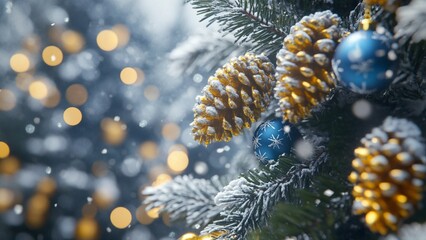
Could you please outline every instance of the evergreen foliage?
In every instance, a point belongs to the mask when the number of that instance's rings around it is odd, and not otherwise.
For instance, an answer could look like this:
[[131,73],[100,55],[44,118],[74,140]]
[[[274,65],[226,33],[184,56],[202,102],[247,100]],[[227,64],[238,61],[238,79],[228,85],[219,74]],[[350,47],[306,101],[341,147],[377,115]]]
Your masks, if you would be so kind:
[[[196,214],[188,224],[201,223],[208,226],[202,232],[224,232],[218,239],[284,239],[289,236],[299,239],[378,239],[360,221],[358,217],[351,215],[352,196],[351,191],[352,187],[347,180],[353,157],[353,151],[359,144],[360,139],[374,127],[379,126],[387,116],[408,117],[419,126],[424,134],[426,133],[426,42],[415,30],[424,30],[421,22],[416,19],[424,19],[426,8],[420,8],[419,0],[413,0],[410,5],[403,8],[401,12],[389,13],[379,8],[373,8],[373,18],[389,31],[394,34],[399,45],[400,67],[395,81],[388,90],[364,96],[353,93],[339,86],[332,92],[327,102],[315,108],[311,116],[298,125],[307,140],[318,139],[313,141],[316,152],[310,161],[301,160],[292,155],[282,157],[274,164],[259,167],[248,171],[222,188],[217,184],[210,193],[210,198],[202,198],[208,210],[203,210],[205,218],[202,222],[199,209],[186,208],[193,203],[190,194],[199,195],[200,191],[194,189],[198,182],[181,181],[179,177],[171,184],[163,187],[169,189],[179,188],[179,192],[173,196],[188,197],[191,201],[175,203],[172,199],[164,200],[166,191],[152,191],[148,201],[152,207],[163,205],[164,210],[187,219],[195,209]],[[289,0],[188,0],[208,24],[218,23],[224,35],[231,33],[235,36],[236,44],[247,43],[249,48],[255,51],[266,51],[274,56],[291,26],[302,17],[311,13],[328,9],[340,15],[345,26],[355,32],[362,16],[362,1]],[[355,116],[352,107],[359,99],[366,99],[371,103],[372,115],[367,119],[360,119]],[[410,221],[426,221],[426,214],[425,208],[413,216]],[[206,181],[197,186],[205,188],[213,182]],[[398,19],[404,19],[396,29]],[[410,1],[401,1],[405,6]]]

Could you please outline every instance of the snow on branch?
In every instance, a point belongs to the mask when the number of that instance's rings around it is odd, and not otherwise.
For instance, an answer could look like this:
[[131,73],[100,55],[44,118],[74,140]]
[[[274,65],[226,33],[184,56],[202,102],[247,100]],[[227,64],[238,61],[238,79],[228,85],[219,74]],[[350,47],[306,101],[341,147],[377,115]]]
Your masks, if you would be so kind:
[[181,76],[185,74],[188,75],[192,74],[199,69],[209,72],[221,66],[230,58],[244,54],[250,47],[249,45],[236,45],[233,40],[218,37],[211,34],[204,35],[195,35],[191,36],[186,40],[182,42],[174,49],[173,49],[169,55],[169,66],[168,70],[171,75]]
[[283,157],[275,164],[267,166],[263,166],[259,169],[255,169],[248,172],[237,179],[232,181],[219,193],[215,196],[215,202],[222,210],[220,214],[220,218],[207,226],[202,233],[208,233],[220,231],[226,233],[217,239],[245,239],[249,231],[258,229],[266,225],[267,221],[271,214],[273,209],[278,202],[291,199],[292,192],[296,189],[307,187],[312,176],[317,172],[318,168],[326,159],[326,154],[322,153],[316,160],[305,163],[301,163],[293,158]]
[[419,42],[426,39],[426,2],[423,0],[412,0],[410,4],[406,6],[400,7],[397,11],[396,18],[397,16],[398,23],[395,28],[396,30],[396,35],[399,37],[411,37],[413,42]]
[[197,11],[198,14],[203,16],[201,21],[207,20],[209,25],[215,22],[220,26],[220,30],[225,35],[229,33],[233,33],[237,43],[241,43],[250,42],[254,44],[253,51],[264,51],[268,53],[277,51],[281,46],[282,41],[291,25],[295,22],[294,16],[294,12],[291,12],[291,6],[290,1],[266,0],[187,0]]
[[200,179],[195,179],[191,176],[186,175],[182,176],[178,176],[172,181],[163,185],[155,187],[148,187],[142,193],[148,197],[144,200],[144,204],[147,204],[147,209],[159,207],[161,212],[168,212],[172,221],[184,219],[189,226],[193,226],[197,225],[204,226],[211,222],[217,217],[221,209],[214,202],[214,197],[224,186],[224,180],[216,176],[212,177],[210,180]]

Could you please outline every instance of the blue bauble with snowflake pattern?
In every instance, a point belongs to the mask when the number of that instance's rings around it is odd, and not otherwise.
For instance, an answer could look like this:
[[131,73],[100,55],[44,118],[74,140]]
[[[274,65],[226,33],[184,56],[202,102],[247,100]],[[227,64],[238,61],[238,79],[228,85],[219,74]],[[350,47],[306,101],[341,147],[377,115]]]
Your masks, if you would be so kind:
[[393,41],[391,37],[384,33],[379,33],[375,31],[358,31],[350,35],[340,43],[336,49],[332,63],[333,70],[338,80],[346,87],[352,91],[363,94],[367,94],[386,89],[392,82],[396,74],[397,62],[397,56],[396,52],[397,44]]
[[281,118],[274,118],[276,119],[269,120],[261,124],[256,130],[254,134],[253,141],[253,146],[255,155],[261,162],[265,164],[270,161],[277,160],[281,154],[289,154],[296,141],[302,137],[302,136],[298,130],[295,126],[285,121]]

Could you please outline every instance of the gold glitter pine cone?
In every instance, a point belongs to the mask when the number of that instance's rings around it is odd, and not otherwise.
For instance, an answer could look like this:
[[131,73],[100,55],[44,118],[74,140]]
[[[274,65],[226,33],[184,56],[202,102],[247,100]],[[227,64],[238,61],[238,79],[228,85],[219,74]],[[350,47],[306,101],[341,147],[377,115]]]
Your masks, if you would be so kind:
[[341,20],[336,14],[333,14],[329,11],[323,11],[303,17],[298,23],[291,27],[290,33],[284,40],[283,47],[277,55],[277,64],[276,73],[277,83],[275,89],[275,98],[279,99],[279,104],[282,111],[284,120],[296,123],[309,116],[312,109],[317,105],[325,100],[331,90],[335,85],[334,76],[332,72],[331,63],[334,53],[336,47],[341,38],[347,33],[339,27]]
[[379,5],[388,11],[393,12],[400,6],[401,1],[399,0],[363,0],[364,4],[373,5]]
[[363,146],[354,150],[356,158],[351,162],[354,170],[349,176],[349,181],[354,184],[352,194],[354,198],[353,209],[353,213],[357,215],[365,214],[364,219],[366,224],[372,232],[377,232],[384,235],[391,231],[396,231],[400,223],[411,215],[419,205],[422,195],[424,181],[426,174],[426,166],[425,149],[419,128],[414,124],[406,120],[388,117],[381,127],[373,129],[372,133],[366,135],[361,141]]
[[274,83],[274,66],[265,55],[256,55],[252,53],[247,53],[244,55],[232,59],[221,68],[218,69],[215,74],[208,79],[208,83],[203,90],[201,96],[197,96],[197,102],[193,108],[194,114],[194,120],[191,124],[192,128],[192,132],[195,140],[203,144],[207,145],[214,141],[230,141],[232,137],[240,134],[243,128],[248,128],[259,118],[261,113],[266,110],[272,96],[272,91]]

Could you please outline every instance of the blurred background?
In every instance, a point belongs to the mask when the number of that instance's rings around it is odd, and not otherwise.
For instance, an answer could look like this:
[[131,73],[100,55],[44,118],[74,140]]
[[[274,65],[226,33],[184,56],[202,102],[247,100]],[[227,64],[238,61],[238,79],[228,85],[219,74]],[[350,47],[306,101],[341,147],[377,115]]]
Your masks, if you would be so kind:
[[[237,151],[233,144],[217,143],[206,148],[192,141],[189,124],[193,119],[192,106],[211,72],[182,69],[182,65],[171,64],[171,59],[179,57],[194,46],[202,44],[195,36],[210,36],[214,30],[201,23],[191,7],[178,0],[16,0],[12,1],[0,0],[0,239],[32,240],[65,239],[176,239],[189,230],[182,225],[169,224],[167,215],[159,215],[157,209],[145,211],[141,192],[145,187],[163,184],[180,174],[190,174],[198,178],[208,178],[229,168],[229,160]],[[249,148],[243,136],[234,140],[241,150]],[[177,50],[178,43],[185,41],[189,43]]]

